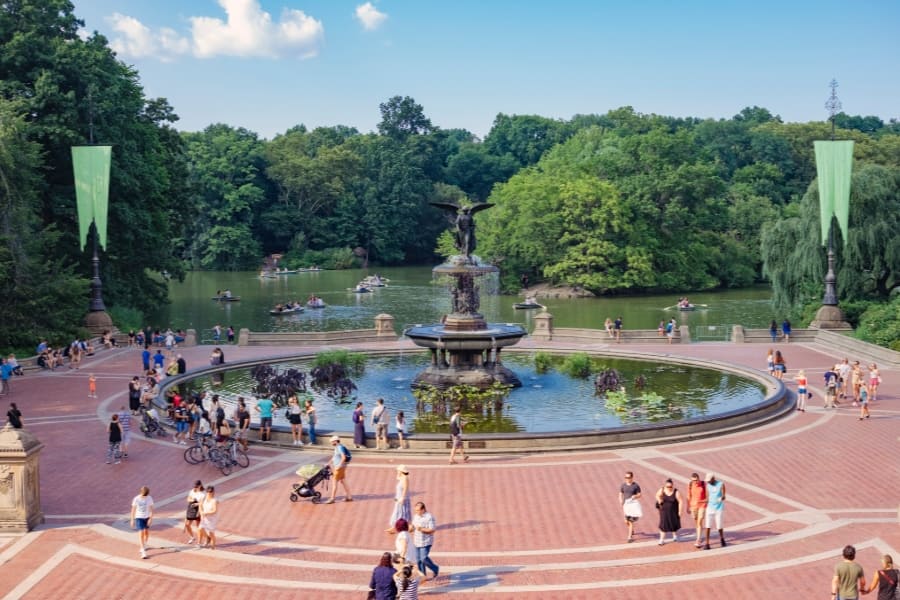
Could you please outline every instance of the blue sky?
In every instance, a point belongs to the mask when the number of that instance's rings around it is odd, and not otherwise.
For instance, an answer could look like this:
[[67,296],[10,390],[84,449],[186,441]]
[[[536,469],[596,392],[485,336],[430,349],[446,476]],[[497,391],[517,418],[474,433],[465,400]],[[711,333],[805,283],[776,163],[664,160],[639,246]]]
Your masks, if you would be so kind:
[[379,104],[394,95],[413,96],[434,124],[443,128],[464,128],[484,137],[497,113],[532,114],[567,119],[578,113],[602,113],[628,104],[643,113],[728,119],[746,106],[761,105],[788,121],[824,120],[829,81],[836,77],[845,113],[900,118],[900,34],[900,1],[888,0],[831,1],[647,1],[401,0],[74,0],[76,14],[90,31],[99,31],[113,43],[123,61],[136,67],[148,97],[166,97],[181,117],[179,129],[194,131],[216,122],[245,127],[269,138],[301,123],[311,127],[344,124],[369,132],[380,121]]

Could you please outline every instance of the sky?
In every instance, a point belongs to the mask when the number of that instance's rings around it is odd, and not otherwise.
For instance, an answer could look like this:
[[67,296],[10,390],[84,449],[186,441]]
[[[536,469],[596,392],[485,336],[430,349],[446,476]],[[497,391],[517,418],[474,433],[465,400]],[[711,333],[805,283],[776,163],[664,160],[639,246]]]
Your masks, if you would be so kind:
[[176,127],[193,132],[217,122],[248,129],[267,139],[301,123],[309,127],[347,125],[368,133],[380,122],[379,104],[396,95],[413,97],[438,128],[465,128],[483,139],[498,113],[568,119],[577,114],[600,114],[627,105],[640,113],[703,118],[730,118],[746,106],[762,106],[789,122],[825,121],[830,80],[835,79],[845,113],[900,119],[900,34],[900,3],[895,0],[668,1],[656,0],[370,0],[74,0],[75,14],[85,22],[85,35],[95,31],[105,35],[121,60],[137,69],[147,98],[166,97],[181,118]]

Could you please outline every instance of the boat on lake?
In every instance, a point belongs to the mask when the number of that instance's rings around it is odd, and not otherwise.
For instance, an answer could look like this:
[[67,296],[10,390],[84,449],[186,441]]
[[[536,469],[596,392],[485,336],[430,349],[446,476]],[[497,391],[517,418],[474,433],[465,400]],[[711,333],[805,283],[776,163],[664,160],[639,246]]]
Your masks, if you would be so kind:
[[311,309],[321,309],[326,307],[326,303],[322,299],[317,297],[313,297],[307,301],[306,306]]
[[356,287],[352,288],[348,288],[349,292],[362,294],[363,293],[370,293],[371,289],[362,284],[358,284]]
[[300,313],[304,312],[304,308],[301,304],[297,303],[296,304],[278,305],[273,309],[269,311],[269,315],[284,315],[291,314]]

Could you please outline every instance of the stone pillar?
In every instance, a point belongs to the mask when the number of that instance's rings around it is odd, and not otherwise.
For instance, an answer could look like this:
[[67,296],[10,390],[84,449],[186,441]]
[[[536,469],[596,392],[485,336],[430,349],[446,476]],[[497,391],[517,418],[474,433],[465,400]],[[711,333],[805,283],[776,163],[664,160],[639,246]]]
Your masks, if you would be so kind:
[[184,342],[181,344],[188,347],[197,346],[197,335],[195,329],[187,329]]
[[375,323],[376,335],[380,337],[384,336],[396,338],[396,333],[394,329],[394,316],[383,313],[377,315],[375,318]]
[[240,328],[238,336],[238,346],[245,346],[249,345],[250,331],[248,328]]
[[678,342],[683,344],[687,344],[691,343],[691,339],[690,330],[689,326],[685,325],[681,325],[679,328],[679,337]]
[[741,344],[745,342],[745,331],[743,325],[733,325],[732,334],[732,342],[735,343],[741,343]]
[[40,452],[44,446],[36,437],[27,431],[13,428],[8,423],[0,432],[0,533],[25,533],[44,521],[40,499],[39,460]]
[[531,337],[538,340],[543,340],[547,341],[552,340],[553,328],[553,315],[546,311],[542,311],[534,317],[535,326],[533,331]]

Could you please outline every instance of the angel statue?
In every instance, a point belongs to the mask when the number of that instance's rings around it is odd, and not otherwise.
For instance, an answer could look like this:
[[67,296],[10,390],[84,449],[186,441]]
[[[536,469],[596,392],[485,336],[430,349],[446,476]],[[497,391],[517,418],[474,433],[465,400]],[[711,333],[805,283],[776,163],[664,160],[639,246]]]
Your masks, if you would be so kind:
[[473,218],[473,214],[479,211],[492,207],[493,203],[460,204],[445,202],[432,202],[429,204],[455,214],[455,224],[456,228],[455,237],[455,246],[462,255],[468,262],[472,254],[476,245],[475,230],[475,223]]

